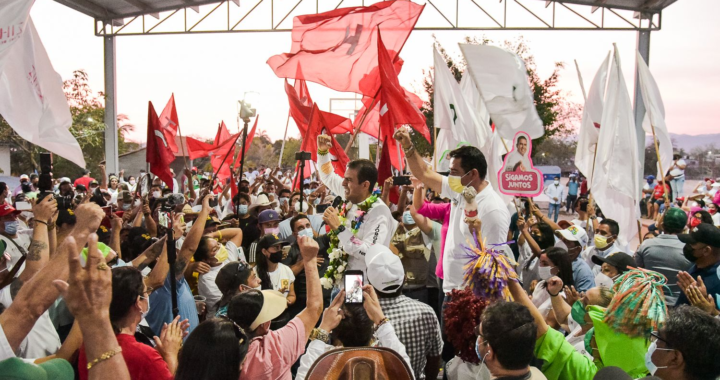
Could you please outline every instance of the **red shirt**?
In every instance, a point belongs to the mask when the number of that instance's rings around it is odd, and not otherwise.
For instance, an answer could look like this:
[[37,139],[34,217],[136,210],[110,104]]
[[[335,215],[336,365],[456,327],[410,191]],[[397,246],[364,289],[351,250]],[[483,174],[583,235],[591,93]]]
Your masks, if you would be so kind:
[[305,344],[306,340],[304,324],[300,318],[296,317],[284,327],[259,337],[254,338],[251,342],[247,352],[245,361],[241,369],[240,379],[252,379],[291,380],[291,367],[305,351]]
[[[147,380],[163,379],[172,380],[174,376],[170,372],[165,362],[156,349],[141,343],[137,342],[134,336],[126,334],[115,335],[122,350],[122,354],[129,371],[132,380],[149,379]],[[80,380],[88,380],[87,360],[84,345],[79,349],[78,370]],[[89,359],[94,360],[95,358]]]
[[[659,185],[656,185],[654,189],[653,198],[656,200],[658,200],[664,197],[665,190],[664,190],[662,185],[658,184]],[[667,191],[671,190],[668,188]],[[668,187],[667,185],[665,186]]]
[[84,185],[86,189],[89,189],[89,183],[95,179],[89,176],[87,177],[84,176],[79,178],[74,181],[74,187],[76,187],[80,184]]
[[583,180],[580,187],[580,195],[582,196],[586,196],[588,192],[587,184],[587,180]]

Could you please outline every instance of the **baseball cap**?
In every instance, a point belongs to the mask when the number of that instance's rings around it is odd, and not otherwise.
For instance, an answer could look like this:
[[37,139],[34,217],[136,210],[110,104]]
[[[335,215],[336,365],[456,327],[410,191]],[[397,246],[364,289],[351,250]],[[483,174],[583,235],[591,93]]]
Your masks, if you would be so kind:
[[99,182],[97,180],[93,180],[88,184],[92,186],[93,185],[99,185]]
[[377,244],[371,246],[366,254],[367,276],[368,282],[379,292],[387,294],[394,293],[402,286],[405,278],[405,272],[400,258],[391,251],[388,247]]
[[260,239],[258,243],[258,249],[267,249],[273,246],[280,245],[285,246],[290,244],[285,241],[281,240],[277,234],[264,234]]
[[264,223],[272,221],[280,221],[280,219],[279,215],[276,211],[272,209],[268,209],[261,212],[258,216],[258,223]]
[[78,184],[75,188],[76,191],[81,192],[86,192],[87,190],[86,186],[82,184]]
[[220,222],[218,218],[217,217],[208,215],[205,226],[207,228],[216,225],[220,224]]
[[17,215],[21,213],[22,212],[17,210],[8,203],[4,203],[6,204],[0,205],[0,217],[6,216],[12,214]]
[[606,263],[615,267],[622,273],[626,271],[631,267],[635,267],[636,265],[634,259],[629,255],[625,253],[621,252],[616,252],[611,254],[606,257],[602,257],[598,255],[596,255],[591,258],[592,262],[598,265],[602,265],[602,263]]
[[29,176],[26,174],[22,174],[20,177],[21,182],[23,179],[28,180],[29,180]]
[[565,229],[556,231],[556,233],[566,240],[579,242],[582,247],[586,246],[588,242],[588,237],[586,231],[581,227],[575,225],[571,225],[571,226]]
[[0,362],[0,372],[4,378],[22,380],[26,379],[31,380],[70,380],[74,379],[74,371],[69,362],[63,359],[52,359],[40,364],[28,363],[19,358],[12,357]]
[[226,263],[219,271],[215,280],[216,285],[223,295],[220,302],[222,305],[224,300],[235,295],[237,290],[241,284],[243,279],[247,280],[253,268],[244,261],[234,261]]
[[684,243],[688,244],[703,243],[716,248],[720,248],[720,229],[708,223],[700,223],[697,227],[693,228],[689,234],[682,234],[678,235],[678,239]]
[[59,184],[67,183],[71,183],[71,180],[67,177],[62,177],[61,179],[60,177]]
[[662,222],[664,226],[673,230],[678,230],[683,229],[687,222],[687,216],[686,212],[679,208],[673,208],[668,209],[663,218],[663,222]]

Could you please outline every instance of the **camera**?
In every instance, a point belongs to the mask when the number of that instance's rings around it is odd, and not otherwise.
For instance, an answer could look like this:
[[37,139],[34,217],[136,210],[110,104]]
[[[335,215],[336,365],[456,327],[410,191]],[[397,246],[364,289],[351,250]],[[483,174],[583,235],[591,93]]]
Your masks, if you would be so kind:
[[300,151],[295,153],[295,160],[310,160],[312,159],[311,154],[310,152]]
[[53,188],[52,170],[53,160],[52,153],[40,153],[40,168],[41,170],[38,181],[38,185],[39,193],[37,197],[38,202],[42,201],[45,197],[54,195]]
[[182,194],[174,193],[165,197],[157,199],[160,204],[160,211],[165,212],[171,212],[175,210],[178,205],[184,204],[185,200],[184,196]]

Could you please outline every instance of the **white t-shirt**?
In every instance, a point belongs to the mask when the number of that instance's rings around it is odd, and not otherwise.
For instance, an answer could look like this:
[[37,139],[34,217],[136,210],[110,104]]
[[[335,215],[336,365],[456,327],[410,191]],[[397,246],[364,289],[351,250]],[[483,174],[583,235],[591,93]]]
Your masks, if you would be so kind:
[[[464,209],[466,202],[462,194],[457,193],[450,188],[447,177],[443,177],[441,197],[451,198],[451,207],[447,234],[444,248],[443,263],[444,278],[443,285],[443,292],[448,293],[455,289],[463,289],[464,266],[467,262],[465,249],[463,247],[472,236],[465,221]],[[481,231],[483,239],[486,239],[487,244],[498,244],[506,242],[511,218],[505,203],[488,182],[486,187],[476,195],[475,200],[477,205],[478,219],[482,220]],[[511,263],[515,263],[514,256],[508,245],[501,246]]]
[[200,274],[198,278],[198,291],[199,295],[206,297],[206,303],[207,315],[213,315],[217,312],[218,306],[217,308],[218,303],[222,297],[222,293],[215,283],[215,280],[219,272],[225,265],[231,261],[230,259],[223,261],[220,265],[211,268],[209,272],[204,274]]
[[[10,261],[10,265],[8,265],[9,270],[13,268],[20,259],[22,257],[22,253],[18,249],[14,243],[4,236],[0,235],[0,240],[4,240],[6,245],[5,252],[9,253],[11,257]],[[19,245],[27,251],[31,241],[31,237],[26,234],[22,234],[18,233],[17,237],[13,240]],[[19,271],[17,272],[16,277],[21,274],[25,267],[25,263],[23,263]]]
[[716,214],[712,215],[713,222],[715,226],[720,226],[720,214],[718,213],[714,213]]
[[[676,178],[684,176],[684,170],[676,167],[674,169],[670,171],[670,175],[671,175]],[[682,158],[678,160],[677,159],[676,163],[679,167],[681,165],[685,166],[686,162]]]
[[0,361],[13,357],[15,357],[15,353],[13,352],[12,348],[9,343],[2,327],[0,324]]
[[[40,358],[55,354],[61,345],[60,339],[49,315],[47,309],[40,317],[28,334],[23,340],[19,347],[18,357],[30,359]],[[0,302],[8,309],[12,303],[12,299],[10,293],[10,286],[7,286],[0,291]]]
[[[547,291],[547,289],[542,286],[545,282],[544,280],[540,280],[536,285],[532,295],[532,301],[533,303],[544,317],[547,317],[548,313],[552,310],[552,303],[551,298]],[[561,297],[565,298],[564,292],[561,291],[560,294]]]
[[[273,288],[273,290],[279,291],[283,287],[287,289],[283,294],[286,298],[289,293],[289,289],[291,284],[293,284],[295,280],[295,276],[292,271],[288,266],[278,262],[278,266],[276,270],[272,272],[268,272]],[[257,267],[255,267],[254,270],[257,275]]]

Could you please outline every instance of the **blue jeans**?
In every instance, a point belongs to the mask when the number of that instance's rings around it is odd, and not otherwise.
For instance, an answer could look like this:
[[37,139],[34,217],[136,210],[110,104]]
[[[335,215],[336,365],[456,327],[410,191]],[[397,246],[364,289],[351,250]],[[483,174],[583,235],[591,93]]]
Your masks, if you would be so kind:
[[[673,197],[675,198],[682,197],[683,195],[683,191],[685,180],[684,174],[682,177],[671,180],[670,183],[671,188]],[[675,200],[671,199],[671,202]]]
[[[551,203],[549,204],[548,217],[553,219],[555,223],[556,222],[557,222],[559,216],[559,212],[561,205],[560,203],[555,204]],[[553,213],[554,213],[554,217],[553,218]]]

